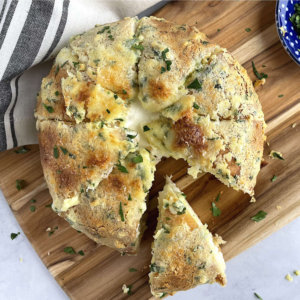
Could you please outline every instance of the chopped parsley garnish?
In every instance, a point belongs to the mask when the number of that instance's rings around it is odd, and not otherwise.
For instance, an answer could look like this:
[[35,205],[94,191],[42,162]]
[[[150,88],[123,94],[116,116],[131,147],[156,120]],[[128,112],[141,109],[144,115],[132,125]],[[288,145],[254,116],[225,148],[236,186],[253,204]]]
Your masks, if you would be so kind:
[[171,69],[172,62],[171,60],[167,60],[166,54],[169,52],[169,49],[167,48],[163,50],[161,54],[161,57],[164,62],[165,62],[166,66],[167,67],[161,67],[161,73],[163,73],[167,71],[170,71]]
[[129,134],[126,136],[130,139],[132,139],[136,137],[138,135],[133,136],[135,135],[131,135]]
[[100,61],[100,59],[97,59],[93,60],[93,61],[97,66]]
[[214,88],[218,89],[222,89],[222,86],[221,85],[217,83],[218,84],[215,84]]
[[[53,81],[49,81],[44,87],[45,90],[47,87],[52,85],[53,83]],[[38,95],[36,96],[39,96],[39,92]]]
[[246,33],[247,32],[250,32],[251,30],[251,28],[245,28]]
[[78,68],[79,62],[73,62],[73,66],[76,68],[77,66]]
[[183,207],[181,211],[177,211],[177,215],[180,215],[185,214],[186,210],[186,207]]
[[127,94],[127,91],[123,89],[122,92],[123,94]]
[[[202,270],[206,268],[206,262],[202,262],[198,267],[199,270]],[[199,249],[198,246],[196,250]]]
[[52,231],[51,228],[49,232],[48,231],[48,236],[49,236],[53,235],[56,230],[58,230],[58,226],[55,226]]
[[68,154],[68,150],[65,148],[61,146],[60,147],[60,148],[64,155]]
[[69,157],[73,159],[76,159],[76,155],[72,154],[73,153],[69,153]]
[[59,157],[59,151],[57,147],[58,146],[54,146],[53,150],[53,154],[54,158],[58,159]]
[[108,35],[108,38],[113,41],[114,41],[114,39],[112,35],[110,35],[112,34]]
[[84,256],[85,255],[83,250],[79,250],[81,251],[78,251],[78,254],[82,256]]
[[193,105],[193,106],[195,109],[199,109],[200,108],[198,104],[194,102]]
[[266,217],[267,213],[261,210],[261,211],[258,212],[255,216],[251,217],[251,221],[252,220],[256,222],[258,222],[262,220]]
[[220,32],[222,30],[218,28],[217,31],[218,32]]
[[120,202],[119,209],[119,214],[122,222],[126,221],[125,220],[123,211],[122,206],[122,202]]
[[35,212],[36,208],[36,207],[32,205],[31,207],[30,205],[30,210],[31,212]]
[[202,82],[199,82],[197,78],[186,87],[189,89],[194,89],[199,91],[202,90]]
[[109,109],[106,109],[106,111],[109,115],[111,113]]
[[36,200],[35,199],[31,199],[30,202],[32,203],[36,203]]
[[206,41],[201,41],[201,43],[204,45],[206,45],[210,42]]
[[118,99],[118,95],[114,94],[114,98],[117,99]]
[[152,263],[150,266],[150,271],[153,272],[161,273],[165,271],[165,268],[161,266],[159,266],[155,263]]
[[270,156],[272,157],[280,160],[284,160],[284,159],[280,153],[275,151],[271,151]]
[[166,60],[165,62],[166,64],[166,68],[169,72],[170,71],[172,63],[170,60]]
[[128,295],[132,295],[132,286],[134,285],[129,285],[127,287],[128,289],[127,293]]
[[54,108],[51,106],[49,106],[44,103],[43,104],[44,108],[50,113],[53,113],[54,112]]
[[18,154],[22,154],[26,153],[30,151],[31,150],[27,148],[23,146],[23,147],[20,148],[14,151],[14,152]]
[[10,238],[11,236],[11,240],[14,240],[19,234],[20,236],[20,232],[16,233],[11,233]]
[[221,194],[220,191],[216,197],[215,201],[218,202],[220,199]]
[[103,127],[105,124],[102,120],[99,125],[98,124],[99,128],[103,128]]
[[54,73],[55,77],[58,73],[60,68],[58,64],[55,71],[55,75]]
[[64,250],[65,253],[72,254],[76,254],[75,249],[74,251],[73,247],[72,247],[68,246],[70,247],[65,247]]
[[271,182],[272,182],[276,181],[277,177],[276,175],[273,175],[272,179],[271,177]]
[[120,160],[118,164],[116,164],[116,165],[119,171],[120,171],[124,173],[129,173],[125,166],[121,165]]
[[143,158],[140,154],[138,155],[134,157],[133,157],[132,161],[135,163],[139,163],[143,162]]
[[143,131],[145,132],[150,130],[150,128],[146,125],[144,126],[143,127]]
[[96,33],[98,34],[102,34],[103,33],[111,27],[109,26],[104,26],[101,30]]
[[134,46],[133,44],[131,48],[137,50],[142,50],[140,51],[144,50],[144,49],[143,45],[139,44],[134,44]]
[[106,140],[102,133],[101,132],[97,135],[102,139],[100,140],[106,141]]
[[164,298],[167,294],[168,293],[163,292],[161,296],[160,297],[160,298]]
[[121,118],[118,118],[114,119],[114,120],[122,122],[123,121],[125,121]]
[[281,94],[277,96],[280,98],[285,97],[283,96],[285,95]]
[[132,199],[131,194],[128,195],[128,200],[131,201]]
[[44,206],[47,208],[51,208],[52,204],[51,203]]
[[161,73],[162,73],[166,72],[166,68],[165,67],[161,67]]
[[254,63],[252,60],[252,64],[253,72],[257,78],[261,80],[261,79],[266,78],[268,78],[268,75],[264,73],[259,73],[256,68]]
[[255,292],[254,291],[254,295],[257,299],[262,300],[264,299],[262,298]]
[[211,208],[213,216],[216,217],[221,215],[221,211],[216,205],[213,201],[212,204],[212,208]]
[[61,66],[62,69],[68,61],[68,60],[64,62]]
[[59,96],[60,92],[59,94],[59,91],[56,91],[55,94],[57,96]]
[[129,268],[129,272],[137,272],[137,269],[133,268]]
[[25,180],[19,179],[17,179],[16,182],[16,187],[18,191],[19,191],[24,188],[26,183],[25,184]]
[[163,224],[162,225],[163,230],[164,228],[164,233],[165,233],[169,234],[170,232],[169,228],[167,227]]
[[169,49],[167,48],[163,50],[162,53],[162,59],[165,60],[166,60],[166,53],[170,52],[169,51]]

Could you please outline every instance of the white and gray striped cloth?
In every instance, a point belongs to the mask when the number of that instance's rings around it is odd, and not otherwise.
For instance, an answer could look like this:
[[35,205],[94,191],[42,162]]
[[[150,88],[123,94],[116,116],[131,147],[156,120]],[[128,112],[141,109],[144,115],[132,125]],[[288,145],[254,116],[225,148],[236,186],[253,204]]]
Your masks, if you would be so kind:
[[52,62],[44,62],[52,57],[66,44],[70,37],[91,28],[96,24],[101,24],[118,20],[126,16],[140,16],[149,15],[166,3],[162,1],[154,0],[46,0],[0,0],[0,151],[23,145],[37,143],[37,137],[35,127],[35,122],[33,114],[36,100],[36,96],[42,79],[49,71]]

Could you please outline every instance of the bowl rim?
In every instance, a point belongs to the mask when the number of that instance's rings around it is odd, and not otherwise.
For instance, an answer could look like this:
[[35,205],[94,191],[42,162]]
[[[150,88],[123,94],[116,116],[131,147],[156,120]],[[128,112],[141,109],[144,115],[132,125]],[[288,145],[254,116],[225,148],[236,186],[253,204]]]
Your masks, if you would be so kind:
[[[287,3],[291,1],[289,0],[278,0],[276,1],[275,14],[275,20],[277,32],[279,39],[285,50],[288,55],[296,62],[298,66],[300,66],[300,62],[293,52],[290,49],[290,45],[288,45],[285,41],[279,28],[279,20],[280,16],[279,11],[279,4],[283,2]],[[300,42],[300,39],[299,40]],[[300,48],[300,45],[299,46]]]

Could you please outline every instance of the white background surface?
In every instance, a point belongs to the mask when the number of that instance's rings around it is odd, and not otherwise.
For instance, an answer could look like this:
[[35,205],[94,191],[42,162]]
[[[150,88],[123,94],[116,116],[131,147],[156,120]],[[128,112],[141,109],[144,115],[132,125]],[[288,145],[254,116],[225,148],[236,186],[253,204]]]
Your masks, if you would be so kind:
[[[293,271],[300,268],[300,217],[282,229],[227,263],[227,270],[228,284],[225,289],[216,285],[204,285],[186,292],[181,292],[167,299],[177,300],[196,299],[218,300],[239,300],[256,299],[253,293],[257,292],[264,300],[300,300],[300,276],[293,275]],[[11,300],[64,300],[69,299],[52,277],[35,252],[15,219],[1,192],[0,193],[0,218],[1,222],[0,231],[0,299]],[[15,240],[11,240],[10,233],[19,231],[22,233]],[[291,273],[295,281],[289,282],[284,278],[287,273]]]

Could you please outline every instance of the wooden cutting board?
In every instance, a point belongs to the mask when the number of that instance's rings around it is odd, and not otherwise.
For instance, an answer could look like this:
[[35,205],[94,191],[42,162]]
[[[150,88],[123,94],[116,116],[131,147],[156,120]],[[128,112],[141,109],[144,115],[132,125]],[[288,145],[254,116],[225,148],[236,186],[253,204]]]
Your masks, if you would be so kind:
[[[155,14],[159,17],[163,17],[178,23],[196,24],[199,29],[206,33],[211,40],[229,49],[244,66],[254,81],[251,63],[253,59],[259,71],[269,74],[266,84],[258,90],[268,126],[267,130],[268,142],[265,148],[265,163],[260,172],[256,189],[256,203],[249,203],[249,197],[224,186],[211,175],[207,174],[196,180],[186,175],[186,165],[183,161],[165,160],[160,163],[155,178],[155,182],[150,194],[149,206],[152,210],[149,215],[148,228],[144,236],[140,251],[137,256],[124,256],[104,246],[99,246],[72,228],[45,205],[52,203],[44,180],[40,163],[38,145],[29,146],[30,150],[27,154],[17,154],[12,150],[0,154],[0,186],[12,210],[29,240],[48,269],[61,286],[72,299],[122,299],[129,296],[122,294],[122,284],[132,285],[133,294],[129,299],[147,299],[151,297],[148,282],[149,263],[151,258],[150,247],[156,218],[155,199],[158,191],[163,187],[165,174],[171,174],[203,222],[207,223],[210,230],[221,235],[228,242],[223,247],[224,257],[228,260],[277,230],[300,215],[300,69],[285,52],[280,43],[276,32],[274,16],[275,12],[275,2],[260,2],[256,1],[242,2],[191,2],[182,1],[168,4]],[[222,193],[218,205],[222,212],[220,217],[213,217],[210,208],[219,191]],[[257,224],[249,219],[260,210],[268,212],[267,218]],[[271,149],[282,152],[285,160],[273,160],[268,157]],[[72,246],[76,251],[83,250],[85,256],[65,254],[63,250],[67,246]],[[16,188],[16,179],[26,180],[26,187],[18,192]],[[47,227],[52,229],[58,225],[58,229],[50,236]],[[31,212],[30,205],[35,205],[37,211]],[[128,272],[130,267],[136,268],[138,272]],[[272,176],[277,175],[277,181],[271,182]],[[31,203],[30,199],[36,199],[36,203]],[[245,28],[252,28],[249,33]]]

